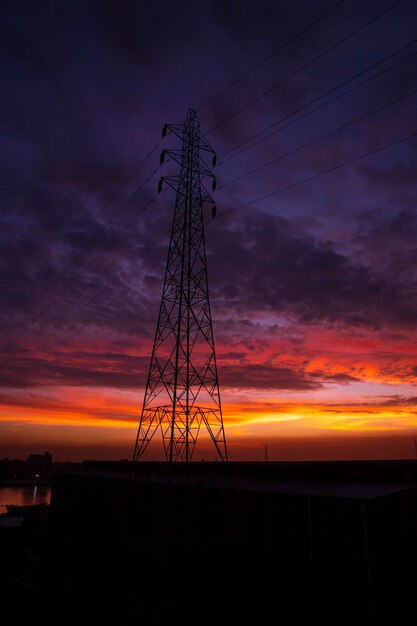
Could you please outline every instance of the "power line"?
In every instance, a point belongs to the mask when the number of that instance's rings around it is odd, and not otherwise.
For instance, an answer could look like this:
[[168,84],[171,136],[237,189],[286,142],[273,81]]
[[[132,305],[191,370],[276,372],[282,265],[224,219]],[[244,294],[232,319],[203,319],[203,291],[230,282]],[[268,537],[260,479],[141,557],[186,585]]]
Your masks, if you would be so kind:
[[[271,197],[332,172],[365,158],[381,152],[401,144],[417,137],[417,131],[407,136],[379,147],[339,164],[315,174],[264,195],[219,214],[218,217],[223,217],[228,214]],[[76,310],[75,314],[77,314],[92,302],[98,298],[107,288],[105,285],[100,291],[92,296],[89,300]],[[58,347],[69,340],[72,336],[78,332],[78,329],[74,329],[71,333],[55,346]],[[56,335],[58,331],[56,331],[38,346],[38,351],[52,339]],[[168,230],[165,234],[145,250],[147,251],[153,247],[169,234]],[[112,306],[115,302],[121,298],[123,294],[119,293],[115,298],[108,303],[107,307]],[[97,310],[87,323],[90,323],[98,314]],[[150,271],[158,266],[159,262],[149,270]],[[35,364],[29,369],[32,369],[37,365]],[[212,222],[206,222],[206,226]],[[136,284],[141,278],[132,284]],[[156,196],[149,203],[153,202]]]
[[[104,291],[108,291],[108,287],[105,285],[86,302],[79,307],[73,315],[77,315],[91,303],[99,298]],[[141,256],[150,250],[170,235],[170,230],[168,230],[142,252]],[[54,349],[57,349],[71,339],[71,337],[78,333],[78,328],[75,328],[73,331],[57,344],[55,345]],[[49,336],[37,347],[37,351],[43,348],[59,331],[56,331]],[[106,305],[107,308],[113,306],[125,293],[120,293]],[[98,315],[100,311],[95,311],[85,324],[90,324]],[[154,270],[160,263],[160,260],[147,271],[147,275]],[[142,279],[142,275],[138,280],[134,281],[130,289]],[[35,362],[26,372],[33,370],[36,366]],[[159,220],[155,220],[149,227],[150,229]],[[103,305],[99,305],[98,308],[103,309]],[[139,260],[140,256],[136,256],[136,260]],[[114,261],[113,263],[110,265],[114,265]],[[109,265],[108,267],[105,269],[109,269]]]
[[[112,202],[140,170],[145,163],[152,155],[162,142],[158,142],[132,171],[120,185],[105,204],[101,208],[90,220],[87,224],[88,227],[96,224],[105,211]],[[80,251],[85,252],[91,244],[96,240],[98,236],[120,212],[134,196],[150,179],[152,175],[144,181],[141,186],[137,188],[127,201],[113,213],[105,223],[100,225],[100,229],[87,243]],[[53,288],[73,264],[72,260],[59,273],[53,282],[47,285],[44,289],[37,297],[39,302]],[[30,300],[37,294],[38,286],[26,295],[26,304],[28,305]],[[58,259],[55,263],[57,267],[65,258],[69,252],[67,249]],[[81,239],[82,235],[80,232],[72,243],[73,247]],[[48,275],[52,274],[52,269],[50,269]],[[9,332],[4,336],[8,337]],[[10,319],[7,321],[15,321]]]
[[[64,288],[65,291],[69,289],[76,280],[79,280],[92,265],[97,258],[111,246],[126,229],[132,225],[137,218],[138,214],[145,211],[154,201],[159,194],[157,192],[142,208],[140,212],[135,213],[133,217],[126,223],[124,227],[115,234],[102,250],[98,252],[90,262],[81,272],[74,276]],[[62,298],[62,296],[56,298],[44,309],[39,313],[38,313],[33,321],[36,323],[46,314],[51,306]],[[13,338],[11,343],[1,350],[3,353],[8,351],[12,346],[14,342],[22,338],[26,333],[28,329],[24,328],[17,336]],[[137,191],[137,189],[126,202],[129,202]],[[58,316],[55,316],[51,321],[55,321]],[[64,310],[67,310],[67,306]]]
[[[76,316],[93,302],[98,300],[104,292],[108,290],[108,286],[104,285],[101,289],[92,295],[87,301],[83,303],[72,313],[72,317]],[[143,251],[133,262],[137,261],[145,253],[154,247],[169,235],[171,231],[167,231]],[[40,350],[51,341],[52,338],[60,332],[60,328],[51,334],[47,336],[35,349]],[[53,324],[58,322],[63,313],[70,308],[71,304],[69,304],[54,317],[49,320]],[[160,194],[168,190],[167,187],[155,195],[142,209],[143,212],[151,205]],[[118,262],[118,259],[112,261],[101,269],[100,275],[109,270]],[[58,347],[67,341],[79,331],[76,327],[68,336],[63,339],[56,347]],[[111,306],[124,295],[120,292],[116,297],[107,304],[107,307]],[[147,273],[149,273],[160,264],[160,260],[149,269]],[[95,312],[86,323],[90,323],[99,313]],[[147,228],[150,229],[159,220],[156,220]],[[139,282],[142,278],[141,276],[138,280],[134,281],[133,286]],[[75,278],[80,278],[80,275]]]
[[294,154],[303,149],[308,147],[336,133],[349,127],[358,122],[387,108],[400,101],[417,93],[417,89],[415,89],[394,99],[375,109],[353,119],[346,123],[300,146],[278,157],[273,159],[262,165],[245,173],[218,187],[219,190],[239,181],[251,174],[255,173],[275,163],[280,161],[289,156]]
[[310,29],[321,21],[331,13],[345,1],[341,0],[310,22],[310,23],[295,34],[284,43],[261,58],[246,70],[240,74],[223,88],[218,91],[210,98],[201,104],[196,109],[198,113],[204,109],[225,93],[262,65],[284,49],[290,44],[294,42],[297,38],[304,34]]
[[295,182],[269,193],[218,214],[218,217],[222,217],[228,214],[271,197],[278,194],[291,189],[305,183],[337,170],[341,168],[354,163],[369,156],[373,155],[417,137],[417,132],[416,132],[400,139],[358,156],[328,169]]
[[415,56],[417,51],[400,60],[363,81],[355,85],[349,89],[339,94],[291,122],[268,134],[224,159],[222,157],[234,151],[259,136],[308,107],[354,80],[413,45],[417,42],[417,38],[407,44],[379,60],[320,95],[311,100],[297,109],[281,118],[277,121],[221,154],[219,164],[220,165],[257,145],[275,134],[304,119],[313,113],[325,107],[371,81],[404,62]]
[[[106,291],[108,291],[108,287],[106,284],[88,300],[81,305],[73,314],[73,317],[77,316],[83,310],[96,300]],[[146,253],[160,242],[168,235],[171,234],[169,230],[160,237],[144,250],[141,254]],[[48,336],[37,346],[37,350],[41,350],[54,336],[58,334],[59,330],[58,330]],[[70,334],[65,337],[62,341],[55,345],[55,349],[67,342],[72,336],[79,332],[77,327]],[[122,297],[125,293],[120,293],[115,297],[105,306],[110,307]],[[87,320],[86,324],[90,324],[98,315],[99,311],[97,311]],[[160,260],[155,264],[148,270],[148,274],[160,264]],[[137,284],[142,279],[142,275],[138,280],[134,281],[133,286]],[[112,262],[106,269],[107,270],[116,263]],[[139,256],[135,259],[135,260],[139,260]],[[101,304],[99,308],[104,308]],[[156,223],[157,219],[152,225]],[[56,321],[55,319],[51,321]]]
[[[72,278],[68,284],[64,286],[64,290],[69,288],[75,281],[77,279],[83,276],[85,272],[99,256],[109,248],[132,222],[131,219],[128,224],[121,230],[116,233],[103,249],[97,253],[81,273]],[[117,213],[121,211],[133,198],[142,187],[149,181],[159,168],[158,166],[143,184],[138,187],[118,210]],[[49,309],[52,303],[49,303],[47,307],[37,314],[35,318],[35,322],[42,318]],[[16,341],[25,334],[24,328],[19,335],[13,339]],[[60,278],[72,265],[70,263],[60,275]],[[52,286],[42,294],[42,299],[48,294]],[[11,329],[4,336],[5,339],[10,335]],[[52,304],[57,301],[59,297],[54,300]],[[136,214],[133,219],[136,219]],[[108,225],[108,221],[106,225]],[[56,280],[54,284],[56,284]]]
[[[93,302],[100,298],[103,293],[109,289],[105,284],[99,291],[92,295],[93,296],[74,311],[73,316],[76,316]],[[135,260],[136,261],[162,241],[168,236],[170,235],[170,230],[168,230],[142,252],[140,256],[138,255]],[[73,336],[78,333],[78,328],[76,328],[61,341],[55,345],[55,349],[58,348],[69,340]],[[58,334],[59,330],[58,330],[45,338],[37,347],[38,351],[42,349],[54,336]],[[120,293],[106,305],[107,308],[113,306],[125,293]],[[97,316],[100,311],[96,311],[87,321],[86,324],[90,324]],[[147,271],[148,274],[160,264],[160,260]],[[145,210],[156,198],[160,194],[156,194],[143,210]],[[115,263],[115,260],[104,268],[107,272]],[[138,280],[134,281],[130,288],[138,283],[142,279],[142,275]],[[36,367],[36,362],[33,366],[25,371],[30,371]],[[155,220],[148,228],[152,228],[152,226],[156,224],[158,220]],[[57,321],[57,316],[51,320],[53,321]],[[167,191],[167,188],[161,191],[161,193]],[[101,304],[100,309],[104,308]]]
[[[318,173],[269,193],[243,204],[219,214],[219,218],[245,207],[256,203],[280,193],[317,178],[367,157],[373,155],[417,137],[417,131],[407,136],[370,151]],[[108,288],[104,285],[101,290],[95,294],[75,311],[74,316],[82,310],[101,295]],[[57,331],[46,338],[37,348],[39,350],[51,340],[58,332]],[[70,339],[73,335],[77,333],[79,329],[74,329],[72,333],[55,346],[58,347]],[[115,302],[121,298],[123,294],[119,294],[106,305],[111,307]],[[169,233],[167,232],[155,242],[144,251],[151,249]],[[158,194],[156,194],[147,205],[141,210],[144,210],[154,201]],[[87,323],[91,322],[99,314],[96,311]],[[148,271],[150,271],[160,263],[158,262]],[[141,278],[132,284],[136,284]],[[37,365],[35,363],[31,369]]]
[[275,84],[267,90],[238,109],[232,114],[225,118],[220,122],[209,130],[207,134],[208,134],[216,130],[222,125],[232,119],[240,113],[266,96],[302,71],[306,69],[318,60],[341,45],[368,26],[384,15],[404,0],[397,0],[394,3],[360,26],[324,51],[314,57],[285,78]]
[[[312,180],[314,178],[318,178],[316,177],[321,176],[334,170],[349,164],[360,159],[361,158],[365,158],[365,157],[380,151],[380,150],[389,148],[390,147],[402,142],[415,136],[416,135],[411,135],[410,137],[406,138],[403,139],[383,147],[376,150],[360,156],[352,160],[334,167],[330,169],[315,175],[311,177],[309,177],[301,181],[299,181],[290,185],[287,187],[276,191],[266,195],[267,196],[262,196],[262,197],[252,201],[253,202],[247,203],[245,204],[230,210],[219,214],[219,217],[223,216],[230,212],[237,210],[240,208],[242,208],[247,205],[256,202],[258,202],[268,197],[277,193],[279,193],[297,185],[301,184],[308,181],[308,180]],[[395,3],[390,7],[384,11],[378,16],[374,17],[371,21],[373,21],[379,17],[384,13],[397,4],[403,0],[399,0],[399,1]],[[89,303],[89,302],[97,298],[97,294],[95,294],[95,296],[88,301],[87,306]],[[132,175],[133,177],[134,171],[130,177],[129,175],[129,177],[125,183],[123,183],[122,187],[126,184],[131,177]],[[366,24],[359,28],[359,30],[360,30],[366,26],[368,24]],[[159,144],[157,144],[152,151],[152,152],[157,148]],[[109,202],[113,199],[118,192],[115,193],[113,197]],[[155,198],[154,197],[151,201],[151,203],[153,202]],[[82,308],[82,309],[86,307],[85,303]],[[96,257],[94,257],[93,261],[97,258],[98,254]],[[117,298],[115,300],[119,299],[120,296],[117,296]],[[246,174],[242,176],[243,177],[249,174],[249,173]],[[136,194],[138,190],[136,190],[134,195]],[[296,151],[300,149],[302,148],[297,148]],[[110,304],[110,305],[113,304],[113,300]],[[102,252],[108,247],[106,245],[106,247]],[[336,131],[331,131],[332,133],[337,131],[335,130]],[[106,203],[108,204],[104,206],[108,206],[109,203]],[[317,139],[313,141],[318,141],[318,139]],[[265,165],[261,167],[265,167],[267,165]],[[353,123],[354,122],[350,122],[349,124]],[[157,171],[155,169],[155,171],[153,174]],[[352,80],[354,79],[350,79],[348,80]],[[130,200],[129,198],[128,203]],[[337,3],[340,4],[342,3]],[[339,5],[334,5],[337,6]],[[407,44],[410,45],[412,44]],[[387,68],[390,69],[392,68]],[[357,121],[359,120],[354,120]],[[339,130],[341,129],[336,129]],[[282,158],[284,157],[279,157]],[[236,181],[231,181],[234,182]],[[229,184],[231,183],[226,183]],[[370,23],[369,21],[368,23]],[[350,36],[352,36],[351,34]],[[337,45],[339,45],[338,43]],[[412,56],[411,54],[410,56]],[[408,58],[410,58],[409,56]],[[368,71],[367,69],[366,71]],[[386,71],[385,69],[384,71]],[[408,95],[410,95],[409,93]],[[322,95],[321,97],[323,97]],[[327,102],[326,104],[328,104]],[[211,132],[210,130],[209,132]],[[149,154],[148,156],[150,156]],[[224,186],[226,186],[225,184]],[[147,208],[146,206],[145,208]],[[152,245],[151,247],[153,247]],[[86,269],[88,269],[87,267]],[[69,286],[71,286],[70,284]],[[54,319],[56,319],[55,317]],[[243,76],[242,77],[243,79]],[[146,160],[146,157],[145,158]],[[104,207],[103,208],[104,210]]]

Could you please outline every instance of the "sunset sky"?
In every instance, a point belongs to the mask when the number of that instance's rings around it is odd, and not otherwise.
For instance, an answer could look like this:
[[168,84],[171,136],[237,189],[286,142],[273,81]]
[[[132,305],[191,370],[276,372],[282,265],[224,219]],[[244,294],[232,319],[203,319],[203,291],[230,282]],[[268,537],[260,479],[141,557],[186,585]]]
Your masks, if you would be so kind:
[[[55,460],[132,457],[161,295],[175,196],[171,189],[157,194],[158,180],[170,167],[159,163],[162,148],[180,148],[175,136],[161,137],[164,123],[182,123],[190,107],[197,111],[203,132],[217,153],[217,217],[206,228],[208,276],[225,429],[230,460],[416,458],[417,450],[417,9],[416,0],[384,1],[275,0],[81,1],[41,2],[3,2],[1,25],[0,277],[1,287],[0,457],[22,457],[49,449]],[[195,459],[216,457],[210,443],[203,440]],[[163,458],[158,439],[147,458]]]

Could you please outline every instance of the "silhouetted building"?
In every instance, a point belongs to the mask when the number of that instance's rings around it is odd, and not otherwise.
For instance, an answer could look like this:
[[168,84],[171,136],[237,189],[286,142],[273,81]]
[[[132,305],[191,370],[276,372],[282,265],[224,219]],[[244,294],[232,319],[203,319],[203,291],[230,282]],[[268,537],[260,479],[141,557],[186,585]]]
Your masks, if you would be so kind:
[[54,467],[52,460],[52,454],[47,451],[42,454],[30,454],[26,460],[18,459],[11,459],[5,458],[0,461],[0,482],[21,481],[43,481],[51,479]]
[[33,477],[38,478],[46,478],[50,477],[51,473],[52,465],[52,454],[47,451],[42,454],[30,454],[26,462],[26,466],[27,470]]
[[[134,580],[142,571],[148,581],[169,580],[173,611],[191,576],[197,587],[186,596],[190,612],[204,610],[204,620],[190,618],[189,624],[230,623],[299,623],[319,620],[319,624],[371,624],[402,623],[417,611],[417,462],[392,462],[284,463],[193,463],[189,464],[139,463],[140,476],[130,477],[130,463],[85,463],[83,471],[76,473],[58,473],[53,477],[50,524],[58,535],[89,552],[94,544],[100,552],[116,542],[123,556],[126,578]],[[225,599],[222,610],[223,621],[218,620],[218,604],[198,591],[208,588]],[[180,604],[178,614],[168,613],[165,617],[182,618]]]

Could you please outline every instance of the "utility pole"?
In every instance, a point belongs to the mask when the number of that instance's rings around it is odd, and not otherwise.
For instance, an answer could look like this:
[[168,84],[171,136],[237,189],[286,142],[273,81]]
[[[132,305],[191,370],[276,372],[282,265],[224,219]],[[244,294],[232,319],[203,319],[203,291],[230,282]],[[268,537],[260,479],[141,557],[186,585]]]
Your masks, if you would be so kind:
[[176,191],[176,200],[162,296],[142,409],[133,457],[133,461],[139,461],[157,431],[161,433],[165,456],[168,462],[191,461],[201,429],[206,427],[221,462],[228,459],[222,412],[209,297],[205,244],[203,207],[206,202],[212,206],[212,218],[217,210],[202,182],[203,177],[210,177],[215,190],[215,178],[200,153],[208,154],[215,166],[216,154],[202,134],[196,112],[190,108],[184,122],[178,125],[165,124],[162,137],[172,133],[182,141],[181,150],[162,150],[161,161],[172,160],[180,165],[180,176],[165,176],[159,181],[159,192],[166,183]]

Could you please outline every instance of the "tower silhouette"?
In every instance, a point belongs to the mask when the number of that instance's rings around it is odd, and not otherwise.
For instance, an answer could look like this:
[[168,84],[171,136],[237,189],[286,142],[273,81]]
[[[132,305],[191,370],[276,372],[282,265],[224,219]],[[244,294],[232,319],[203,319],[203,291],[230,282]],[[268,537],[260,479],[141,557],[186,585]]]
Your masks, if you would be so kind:
[[162,295],[148,376],[134,452],[133,462],[140,459],[157,431],[161,432],[166,461],[191,461],[202,426],[206,428],[222,462],[228,460],[222,412],[209,297],[205,244],[203,206],[205,202],[211,204],[213,218],[216,211],[215,204],[202,183],[202,178],[210,176],[215,190],[215,179],[200,153],[211,155],[214,167],[216,159],[215,153],[200,131],[200,126],[195,110],[189,109],[184,122],[178,125],[165,124],[162,135],[173,133],[183,142],[180,150],[162,150],[161,163],[168,158],[180,164],[180,176],[164,176],[159,183],[160,192],[165,182],[176,191],[176,201]]

